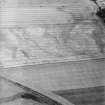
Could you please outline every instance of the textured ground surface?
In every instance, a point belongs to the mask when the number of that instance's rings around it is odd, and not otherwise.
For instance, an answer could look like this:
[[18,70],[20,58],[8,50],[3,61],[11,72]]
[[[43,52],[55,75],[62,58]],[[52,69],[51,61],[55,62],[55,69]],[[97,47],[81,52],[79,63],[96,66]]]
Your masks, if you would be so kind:
[[[36,4],[40,4],[41,0],[30,1],[28,0],[10,1],[6,0],[8,1],[3,2],[6,6],[12,7],[10,8],[6,8],[3,4],[4,8],[0,10],[2,24],[0,26],[5,29],[0,29],[0,63],[2,63],[2,66],[6,67],[10,67],[19,65],[23,65],[33,63],[37,64],[42,63],[46,63],[69,60],[73,60],[93,58],[100,57],[100,56],[105,57],[104,51],[105,47],[105,27],[98,17],[96,17],[95,13],[97,9],[95,4],[89,0],[86,1],[82,0],[70,0],[70,4],[68,0],[54,0],[53,2],[50,0],[45,0],[41,3],[47,4],[45,3],[49,4],[45,6],[38,6],[35,5],[34,8],[29,8],[33,6],[32,4]],[[21,8],[17,8],[17,6],[23,7]],[[51,4],[55,4],[51,6],[48,5]]]
[[76,105],[105,105],[105,87],[103,86],[98,86],[100,87],[85,88],[77,89],[67,90],[55,92],[58,94],[69,100],[71,102]]
[[[34,91],[36,88],[37,87],[41,87],[47,90],[54,90],[59,92],[55,92],[69,100],[76,105],[104,105],[104,89],[105,87],[102,87],[103,85],[105,86],[105,81],[104,83],[105,78],[104,74],[105,70],[105,59],[100,59],[98,60],[93,60],[95,61],[89,60],[91,61],[72,62],[68,62],[59,64],[43,65],[32,66],[12,68],[1,70],[0,71],[0,75],[5,77],[15,82],[16,81],[21,84],[28,87],[32,88]],[[20,90],[22,93],[22,90],[18,88],[13,88],[16,87],[11,84],[7,83],[6,84],[2,82],[1,87],[3,86],[6,88],[1,88],[2,96],[5,95],[14,95],[14,91],[16,95]],[[19,100],[21,99],[15,101],[18,102],[22,101],[23,104],[24,102],[24,100]],[[94,88],[88,88],[90,87],[96,87]],[[13,102],[13,105],[15,105],[15,102]],[[58,91],[60,90],[65,90],[63,91]],[[18,98],[17,96],[16,100]],[[11,102],[10,105],[12,104]],[[6,90],[6,94],[5,92]]]

